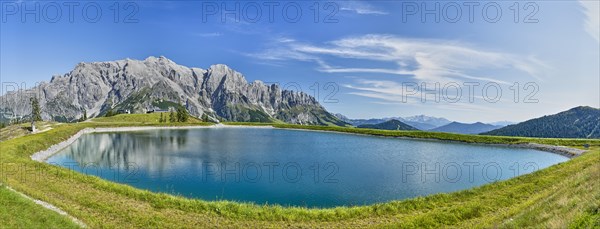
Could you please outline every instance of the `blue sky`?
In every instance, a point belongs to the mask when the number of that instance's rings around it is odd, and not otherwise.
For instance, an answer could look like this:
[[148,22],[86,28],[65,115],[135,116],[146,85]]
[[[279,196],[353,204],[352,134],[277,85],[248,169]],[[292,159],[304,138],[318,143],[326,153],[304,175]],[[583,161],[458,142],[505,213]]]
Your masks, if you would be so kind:
[[[206,68],[213,64],[224,63],[244,74],[248,81],[259,80],[272,83],[276,82],[291,89],[299,87],[306,93],[317,95],[320,102],[331,112],[344,114],[352,118],[403,116],[422,114],[466,122],[518,121],[562,111],[580,105],[600,107],[600,53],[598,25],[599,1],[552,1],[527,3],[514,1],[482,2],[470,9],[464,2],[356,1],[324,2],[311,1],[279,2],[270,12],[269,2],[225,1],[160,1],[118,2],[118,16],[114,1],[80,2],[69,14],[68,2],[20,1],[2,3],[0,10],[0,73],[2,83],[26,83],[29,87],[40,81],[47,81],[54,75],[67,73],[79,62],[106,61],[128,58],[143,59],[149,56],[164,56],[184,66]],[[239,4],[237,16],[225,11],[234,9]],[[34,13],[21,15],[25,7]],[[425,8],[432,10],[430,14],[421,15]],[[296,18],[296,9],[302,9],[302,15]],[[102,10],[101,16],[96,17],[96,7]],[[502,92],[501,97],[495,96],[499,87]],[[502,10],[501,15],[495,13],[497,8]],[[424,91],[426,99],[423,103],[421,98]],[[462,97],[456,97],[458,87]],[[314,8],[319,8],[317,19]],[[469,89],[473,90],[471,102]]]

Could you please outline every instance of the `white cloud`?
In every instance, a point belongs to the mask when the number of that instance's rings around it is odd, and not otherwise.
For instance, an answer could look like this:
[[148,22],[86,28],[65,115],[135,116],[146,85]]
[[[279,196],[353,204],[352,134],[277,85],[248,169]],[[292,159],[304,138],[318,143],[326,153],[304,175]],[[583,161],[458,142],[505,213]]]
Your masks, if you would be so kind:
[[363,15],[387,15],[388,13],[384,11],[376,9],[376,8],[369,4],[365,2],[355,1],[344,1],[336,3],[339,4],[339,9],[342,11],[347,11]]
[[[432,103],[435,99],[433,93],[438,96],[439,101],[442,102],[447,100],[451,101],[457,98],[455,94],[457,92],[453,88],[449,88],[445,95],[441,90],[446,85],[440,84],[438,88],[433,84],[427,84],[426,86],[430,93],[426,93],[421,86],[423,85],[415,85],[414,82],[407,82],[407,84],[398,83],[393,81],[381,80],[358,80],[356,85],[347,84],[341,85],[346,88],[353,89],[349,94],[372,98],[385,101],[389,103],[406,104],[406,103],[417,104],[427,102]],[[478,105],[470,103],[469,93],[465,91],[461,91],[460,99],[449,104],[470,104],[473,108]],[[487,98],[485,98],[479,94],[474,94],[472,98],[475,101],[483,101]],[[461,90],[467,90],[468,90],[466,86],[460,84]],[[500,98],[500,101],[506,102],[505,99]],[[425,96],[425,101],[422,100],[422,96]],[[489,98],[494,98],[491,94]],[[480,89],[481,85],[477,88]]]
[[212,32],[210,33],[199,33],[195,34],[196,36],[205,37],[218,37],[224,35],[221,33],[216,32]]
[[285,37],[280,37],[276,39],[277,42],[282,43],[288,43],[295,42],[296,40],[291,38]]
[[[282,39],[260,53],[249,55],[260,59],[281,62],[292,60],[311,62],[315,62],[315,70],[327,73],[338,73],[361,74],[363,78],[358,77],[352,84],[342,85],[351,90],[350,94],[374,99],[378,102],[421,104],[421,89],[415,94],[401,91],[407,87],[400,84],[398,79],[403,82],[424,83],[433,89],[438,82],[441,88],[451,82],[461,85],[465,82],[479,82],[481,86],[492,81],[502,85],[506,88],[516,82],[524,83],[530,80],[541,81],[550,68],[534,56],[523,56],[499,52],[489,51],[456,41],[421,39],[410,39],[387,35],[366,35],[330,41],[322,45],[316,45],[299,42],[290,38]],[[366,79],[376,73],[399,78],[387,78],[390,80],[382,80]],[[469,109],[478,106],[475,104],[459,105],[452,103],[451,107],[459,109]],[[464,97],[459,104],[468,103],[468,98]],[[475,100],[484,101],[477,94]],[[332,62],[337,64],[347,66],[333,66]]]
[[[394,93],[381,92],[376,89],[372,88],[368,88],[369,91],[361,91],[351,92],[348,94],[359,96],[375,99],[377,100],[372,103],[386,105],[403,105],[401,106],[409,105],[415,107],[428,107],[432,104],[435,104],[436,109],[443,110],[450,110],[467,111],[471,112],[476,111],[481,111],[494,112],[494,109],[492,108],[473,103],[466,102],[448,103],[443,101],[445,100],[440,99],[440,103],[435,103],[432,96],[427,97],[427,102],[422,102],[420,94],[414,95],[406,95]],[[390,87],[394,84],[391,84],[387,87]]]
[[585,24],[585,28],[586,32],[590,34],[596,41],[600,42],[600,1],[580,0],[579,3],[583,6],[583,10],[586,16]]
[[[319,46],[303,43],[288,39],[258,54],[251,55],[262,59],[283,61],[288,60],[314,61],[317,65],[316,70],[329,73],[378,73],[402,76],[420,81],[434,81],[441,82],[475,80],[509,84],[507,80],[515,75],[531,77],[540,81],[548,66],[533,56],[524,57],[512,54],[481,50],[459,42],[442,40],[410,39],[387,35],[365,35],[332,41]],[[326,61],[332,58],[343,60],[364,60],[364,66],[358,66],[354,64],[350,66],[333,66]],[[368,62],[389,63],[395,66],[386,68],[369,66]],[[503,71],[511,71],[510,76],[495,75]]]

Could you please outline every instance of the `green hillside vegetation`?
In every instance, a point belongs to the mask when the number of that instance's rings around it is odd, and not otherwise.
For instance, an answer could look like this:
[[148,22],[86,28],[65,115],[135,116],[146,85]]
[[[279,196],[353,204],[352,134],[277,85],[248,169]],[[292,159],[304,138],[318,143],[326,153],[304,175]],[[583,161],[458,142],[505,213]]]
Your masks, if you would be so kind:
[[507,136],[541,137],[542,138],[554,138],[558,137],[567,138],[600,138],[600,109],[581,106],[557,114],[545,116],[520,123],[508,126],[482,134],[488,135]]
[[[462,228],[479,227],[521,228],[526,227],[544,227],[559,228],[574,227],[589,228],[598,227],[600,204],[600,168],[598,164],[600,157],[600,140],[546,139],[465,135],[416,131],[394,131],[337,127],[271,124],[278,128],[288,128],[318,130],[400,137],[430,138],[490,143],[505,142],[513,143],[526,142],[551,143],[577,146],[589,142],[592,146],[589,152],[570,160],[533,173],[467,190],[365,206],[354,206],[318,209],[272,205],[260,205],[227,201],[207,201],[187,198],[137,189],[127,185],[114,183],[92,176],[81,174],[68,169],[30,160],[30,155],[65,140],[85,127],[147,126],[170,125],[157,123],[158,117],[148,117],[156,114],[120,115],[108,118],[100,118],[85,122],[59,125],[48,131],[0,142],[0,163],[6,172],[1,174],[0,182],[34,198],[49,202],[79,219],[92,228],[104,227],[111,228],[151,228],[246,227],[339,227],[343,228],[364,227],[454,227]],[[23,221],[36,221],[40,219],[19,213],[20,209],[0,212],[0,219],[7,219],[17,227],[29,227]],[[207,123],[177,123],[173,125],[211,125]],[[43,222],[49,228],[58,222]]]
[[79,226],[77,225],[68,218],[34,203],[34,202],[12,191],[0,184],[0,227],[5,228],[79,228]]
[[384,130],[418,130],[418,129],[402,122],[394,119],[378,124],[367,124],[356,126],[359,128],[379,129]]
[[124,123],[132,125],[145,124],[155,124],[174,125],[197,124],[204,124],[208,125],[212,123],[203,122],[199,119],[188,115],[188,119],[184,122],[171,122],[161,123],[160,120],[161,114],[167,118],[168,120],[169,112],[164,112],[162,113],[138,114],[121,114],[109,117],[103,117],[95,118],[89,121],[95,123]]
[[480,123],[482,122],[472,123],[471,124],[465,123],[453,122],[446,125],[432,129],[429,131],[440,132],[458,133],[463,134],[476,134],[484,132],[487,132],[491,130],[497,129],[498,127],[490,124]]
[[143,110],[141,103],[149,97],[150,88],[145,87],[137,91],[132,93],[121,103],[117,104],[113,107],[111,103],[103,108],[98,116],[113,116],[117,111],[122,110],[129,110],[132,112],[142,112]]
[[[31,134],[31,126],[29,122],[24,123],[12,124],[0,129],[0,142],[3,141]],[[42,121],[40,122],[36,122],[36,124],[38,131],[45,131],[50,129],[57,125],[61,125],[62,123]]]

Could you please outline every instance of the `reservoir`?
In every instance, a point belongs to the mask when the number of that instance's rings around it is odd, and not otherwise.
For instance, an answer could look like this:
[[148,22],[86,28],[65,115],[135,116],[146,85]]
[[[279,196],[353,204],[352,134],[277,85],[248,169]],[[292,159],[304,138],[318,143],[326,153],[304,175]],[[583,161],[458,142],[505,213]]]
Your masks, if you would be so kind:
[[71,145],[49,158],[46,162],[83,173],[146,190],[205,200],[227,200],[260,204],[276,204],[285,206],[326,207],[365,205],[434,194],[463,190],[525,174],[568,160],[567,157],[539,150],[426,140],[393,138],[337,133],[269,128],[239,127],[222,127],[220,128],[164,129],[137,131],[84,134]]

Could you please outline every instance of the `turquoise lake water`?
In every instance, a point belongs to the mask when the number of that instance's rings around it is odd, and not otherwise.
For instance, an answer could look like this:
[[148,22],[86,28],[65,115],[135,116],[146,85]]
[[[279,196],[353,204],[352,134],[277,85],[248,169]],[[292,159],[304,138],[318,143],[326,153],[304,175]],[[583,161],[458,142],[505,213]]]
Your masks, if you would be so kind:
[[227,128],[160,130],[85,134],[71,145],[49,158],[46,162],[116,182],[130,185],[142,189],[207,200],[232,200],[246,202],[277,204],[289,206],[323,207],[363,205],[466,189],[528,173],[568,160],[566,157],[536,150],[423,140],[414,140],[322,132],[263,128]]

